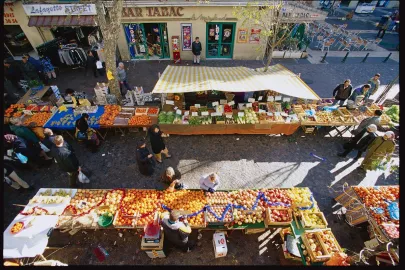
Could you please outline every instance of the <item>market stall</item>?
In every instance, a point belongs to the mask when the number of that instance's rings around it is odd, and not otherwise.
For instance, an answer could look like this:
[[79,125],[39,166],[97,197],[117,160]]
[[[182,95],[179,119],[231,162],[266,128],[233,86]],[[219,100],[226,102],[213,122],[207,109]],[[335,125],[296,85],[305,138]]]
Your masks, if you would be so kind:
[[[218,191],[214,193],[205,193],[201,190],[183,190],[171,191],[124,189],[103,190],[65,189],[47,189],[41,188],[13,221],[3,234],[10,240],[8,245],[4,247],[3,253],[5,258],[11,258],[30,257],[41,254],[46,247],[47,239],[43,240],[44,246],[38,247],[34,252],[14,252],[26,241],[30,240],[24,236],[36,237],[40,227],[42,232],[48,233],[48,227],[54,227],[62,231],[77,231],[81,229],[125,228],[129,229],[146,228],[155,222],[160,213],[174,209],[181,209],[188,211],[187,218],[192,228],[207,230],[222,230],[280,228],[280,232],[282,239],[288,234],[296,240],[295,248],[301,252],[295,256],[287,252],[283,253],[286,257],[291,256],[305,264],[321,264],[329,259],[333,253],[342,251],[333,234],[327,227],[327,222],[308,188],[278,188],[270,189]],[[40,218],[48,218],[52,219],[45,231]],[[21,243],[13,242],[13,238],[19,238]]]
[[28,104],[47,105],[56,105],[58,100],[51,88],[50,86],[43,86],[43,88],[39,90],[37,90],[29,89],[25,94],[17,103],[18,104],[23,104],[30,105]]

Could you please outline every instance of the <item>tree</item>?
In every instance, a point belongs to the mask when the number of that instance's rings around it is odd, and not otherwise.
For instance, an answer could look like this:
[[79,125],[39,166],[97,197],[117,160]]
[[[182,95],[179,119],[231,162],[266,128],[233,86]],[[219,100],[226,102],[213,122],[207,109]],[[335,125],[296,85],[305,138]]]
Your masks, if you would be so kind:
[[115,75],[116,67],[116,56],[117,42],[121,23],[123,4],[124,0],[113,0],[111,6],[113,7],[107,11],[108,15],[104,13],[104,6],[101,0],[96,0],[95,2],[97,13],[98,23],[103,36],[104,44],[104,50],[106,69],[107,72],[110,71],[113,73],[114,79],[108,81],[108,83],[111,93],[114,94],[117,98],[119,104],[121,101],[121,95],[118,83],[117,76]]
[[279,0],[268,0],[261,2],[249,3],[245,6],[238,6],[234,7],[233,14],[235,16],[240,20],[242,20],[242,26],[253,27],[258,27],[261,29],[260,34],[261,45],[258,49],[263,51],[264,55],[267,59],[264,71],[267,71],[273,57],[273,53],[274,49],[281,45],[286,39],[290,37],[291,32],[296,24],[296,20],[289,18],[283,17],[283,9],[290,5],[285,4],[285,1]]

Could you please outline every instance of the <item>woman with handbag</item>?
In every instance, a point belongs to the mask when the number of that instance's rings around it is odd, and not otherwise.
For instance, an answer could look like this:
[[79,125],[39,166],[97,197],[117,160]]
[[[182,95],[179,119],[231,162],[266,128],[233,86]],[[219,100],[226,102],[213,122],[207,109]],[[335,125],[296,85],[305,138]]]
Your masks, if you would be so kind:
[[151,147],[157,161],[157,162],[162,163],[162,158],[161,154],[163,153],[168,159],[172,156],[168,153],[168,150],[164,143],[163,138],[164,137],[168,137],[168,135],[164,134],[160,129],[158,125],[154,124],[156,125],[152,125],[149,129],[148,134],[150,138]]
[[153,156],[146,147],[146,142],[142,140],[138,142],[137,147],[136,154],[136,158],[141,175],[142,174],[148,176],[152,175],[154,170],[153,167],[154,163]]
[[87,122],[89,118],[89,116],[87,113],[83,113],[81,117],[76,122],[76,132],[75,137],[76,137],[78,141],[85,141],[91,144],[89,145],[95,148],[93,149],[96,150],[100,144],[100,140],[99,140],[95,130],[89,127],[88,123]]
[[37,163],[44,152],[40,146],[36,145],[28,144],[26,140],[15,135],[11,134],[4,135],[5,150],[12,150],[13,152],[12,160],[19,160],[21,164],[26,164],[33,169],[38,169],[33,163]]

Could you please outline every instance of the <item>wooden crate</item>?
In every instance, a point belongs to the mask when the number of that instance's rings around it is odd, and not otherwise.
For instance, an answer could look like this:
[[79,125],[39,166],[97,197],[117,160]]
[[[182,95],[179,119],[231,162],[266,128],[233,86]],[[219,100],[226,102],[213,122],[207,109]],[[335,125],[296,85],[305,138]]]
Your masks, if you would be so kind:
[[362,209],[360,210],[347,211],[345,215],[348,222],[353,225],[356,225],[369,221],[367,213],[365,209]]
[[304,132],[304,133],[309,134],[310,134],[314,133],[315,129],[315,127],[309,126],[302,126],[302,128]]
[[[332,237],[332,241],[335,245],[337,249],[338,250],[333,250],[333,252],[342,252],[342,249],[339,244],[335,237],[330,228],[325,228],[327,229],[324,229],[313,231],[315,233],[318,235],[319,235],[319,240],[325,249],[326,249],[325,243],[324,242],[321,237],[321,235],[325,232],[329,233]],[[309,230],[308,232],[310,232]]]
[[130,227],[129,225],[127,226],[117,225],[117,223],[120,211],[118,211],[120,210],[116,211],[116,213],[114,217],[113,226],[116,228],[123,228],[134,229],[136,225],[137,221],[137,215],[138,217],[137,213],[134,214],[132,224]]
[[[268,207],[265,212],[266,214],[265,218],[266,220],[266,224],[268,225],[275,226],[279,225],[282,226],[286,226],[290,225],[293,220],[293,214],[291,209],[286,208],[272,207]],[[287,221],[279,222],[270,221],[269,216],[270,218],[270,210],[274,210],[287,211],[291,219],[292,220]]]
[[261,228],[259,229],[244,229],[244,234],[253,234],[265,232],[266,230],[265,228]]
[[307,233],[309,232],[305,232],[301,237],[304,245],[305,245],[307,251],[309,256],[310,256],[312,262],[321,262],[328,261],[331,257],[331,256],[327,250],[326,251],[325,247],[319,239],[319,236],[316,234],[314,234],[316,240],[313,241],[318,241],[324,254],[327,254],[325,255],[319,256],[315,254],[312,250],[310,246],[309,240],[307,237]]
[[300,211],[300,216],[302,223],[303,227],[306,228],[312,228],[310,229],[319,228],[326,228],[328,224],[325,218],[323,213],[321,212],[314,212],[308,214],[314,214],[321,218],[324,224],[322,225],[317,225],[309,224],[305,217],[305,216],[307,213],[304,214],[304,212]]

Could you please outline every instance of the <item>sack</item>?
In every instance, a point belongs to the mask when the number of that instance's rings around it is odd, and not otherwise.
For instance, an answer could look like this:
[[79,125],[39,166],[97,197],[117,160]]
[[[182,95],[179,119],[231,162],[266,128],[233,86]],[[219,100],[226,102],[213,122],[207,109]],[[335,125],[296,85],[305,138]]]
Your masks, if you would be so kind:
[[78,131],[77,135],[77,139],[80,140],[87,140],[87,134],[83,132],[79,131]]
[[50,149],[45,146],[45,145],[40,142],[39,142],[41,149],[45,152],[50,152]]
[[84,183],[90,183],[90,181],[88,177],[83,173],[82,174],[82,170],[81,172],[80,170],[78,178],[79,182]]
[[26,164],[28,162],[28,158],[22,154],[20,153],[16,153],[17,158],[19,159],[21,163]]

